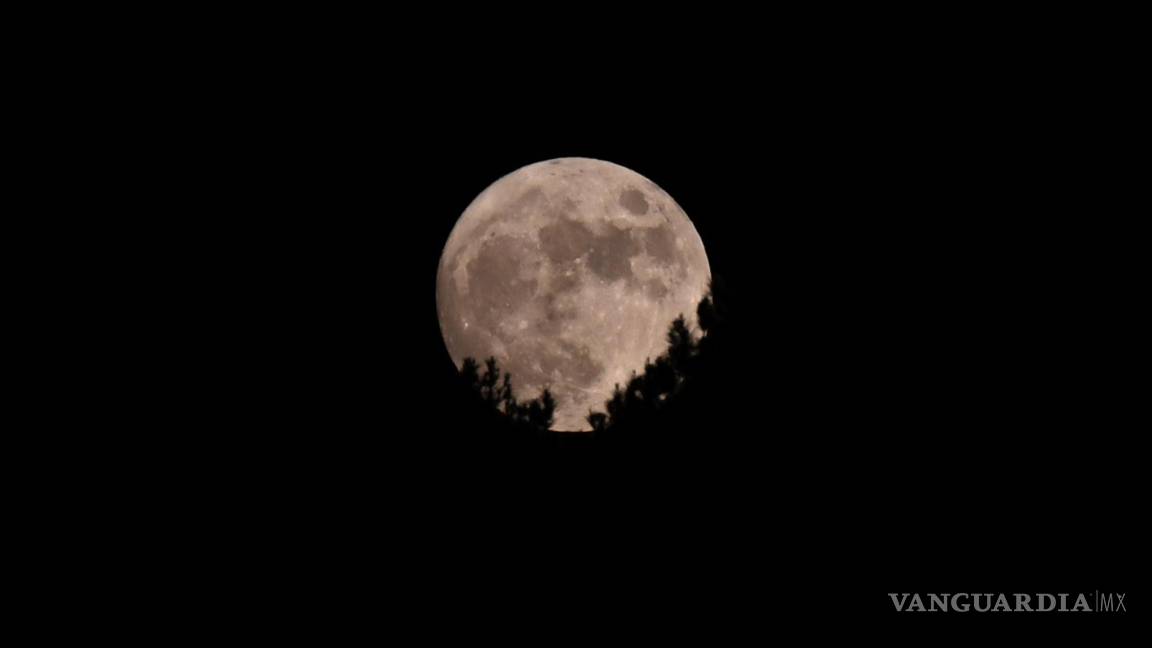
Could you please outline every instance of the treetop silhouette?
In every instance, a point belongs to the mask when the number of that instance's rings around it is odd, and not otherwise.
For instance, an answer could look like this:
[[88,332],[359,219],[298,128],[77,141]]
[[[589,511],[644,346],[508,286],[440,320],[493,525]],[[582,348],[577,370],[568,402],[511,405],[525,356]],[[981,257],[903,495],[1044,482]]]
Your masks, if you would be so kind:
[[549,389],[545,388],[538,398],[523,402],[517,400],[513,392],[511,372],[502,372],[495,357],[489,357],[485,362],[485,370],[481,375],[477,361],[473,358],[466,357],[461,368],[460,374],[465,384],[485,403],[494,410],[506,415],[514,425],[542,431],[548,430],[554,421],[555,401]]
[[[681,392],[686,384],[702,373],[717,332],[722,329],[726,318],[722,302],[717,300],[717,281],[713,279],[706,294],[697,306],[696,317],[700,335],[694,335],[682,313],[671,323],[666,336],[667,350],[657,358],[647,360],[641,374],[633,371],[625,385],[616,384],[611,398],[604,403],[604,412],[590,411],[586,419],[595,434],[614,433],[651,426],[658,412]],[[483,372],[475,358],[467,357],[460,370],[461,379],[489,408],[503,414],[516,427],[539,431],[548,431],[554,421],[555,399],[546,387],[538,398],[521,402],[514,395],[511,373],[501,371],[495,358],[490,356],[485,362]]]
[[617,384],[610,399],[605,402],[605,412],[590,412],[586,419],[595,433],[616,432],[651,427],[657,414],[683,390],[684,386],[703,371],[702,363],[711,347],[710,342],[724,322],[724,315],[716,301],[717,282],[712,280],[708,291],[697,306],[696,315],[701,334],[699,338],[694,336],[682,314],[671,323],[667,335],[667,351],[654,360],[647,361],[642,374],[633,373],[624,386]]

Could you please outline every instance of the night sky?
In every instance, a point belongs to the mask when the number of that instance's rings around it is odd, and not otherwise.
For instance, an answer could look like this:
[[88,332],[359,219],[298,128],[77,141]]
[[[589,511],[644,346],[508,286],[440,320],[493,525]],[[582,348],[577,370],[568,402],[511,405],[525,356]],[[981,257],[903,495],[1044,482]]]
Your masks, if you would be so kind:
[[[470,56],[424,71],[400,65],[385,90],[330,79],[343,110],[285,158],[309,168],[271,184],[293,196],[269,231],[291,232],[258,240],[283,262],[260,267],[284,280],[294,341],[273,365],[289,388],[274,400],[287,422],[268,435],[306,459],[289,470],[293,492],[331,494],[308,505],[338,526],[351,518],[361,542],[379,541],[381,556],[422,574],[406,590],[430,618],[480,624],[526,617],[561,628],[610,619],[716,638],[778,623],[893,622],[888,592],[1130,591],[1137,463],[1128,408],[1142,396],[1129,373],[1137,273],[1131,210],[1116,189],[1131,179],[1101,161],[1096,138],[1067,102],[1061,75],[962,74],[962,61],[916,65],[913,57],[885,57],[882,61],[795,55],[768,66],[749,54],[737,65],[698,63],[686,53],[646,59],[639,73],[601,53],[564,77],[544,57],[488,58],[524,61],[515,75],[492,75]],[[474,197],[497,178],[524,165],[556,157],[587,157],[616,162],[653,180],[684,208],[704,243],[712,273],[725,283],[729,320],[722,354],[667,436],[652,435],[643,443],[609,443],[591,436],[511,438],[476,417],[440,335],[435,296],[437,263],[453,224]],[[491,584],[512,593],[492,608]],[[397,536],[413,541],[406,549],[387,548]]]
[[[412,276],[419,321],[419,373],[430,410],[423,448],[446,461],[446,493],[468,492],[452,511],[521,548],[497,543],[495,550],[546,561],[556,551],[581,557],[557,569],[565,607],[579,605],[600,560],[637,577],[626,586],[659,590],[661,604],[675,606],[735,579],[789,584],[807,592],[824,582],[880,613],[891,604],[869,592],[1051,587],[1102,589],[1125,580],[1124,554],[1099,552],[1131,523],[1125,499],[1110,499],[1112,479],[1128,484],[1127,425],[1113,418],[1115,400],[1131,396],[1133,388],[1101,363],[1116,350],[1099,321],[1129,300],[1114,279],[1129,260],[1102,252],[1112,245],[1098,177],[1071,162],[1027,100],[991,113],[940,88],[907,95],[899,87],[871,86],[785,102],[777,95],[713,106],[696,99],[679,110],[536,113],[467,119],[449,125],[421,189],[419,235]],[[436,327],[432,282],[440,248],[460,210],[493,179],[524,164],[557,156],[586,156],[618,162],[653,179],[684,207],[704,241],[714,273],[726,282],[731,300],[733,350],[685,420],[692,431],[664,444],[619,449],[593,440],[490,444],[458,408],[432,407],[452,386],[453,370]],[[1064,560],[1074,546],[1093,553],[1091,562]]]

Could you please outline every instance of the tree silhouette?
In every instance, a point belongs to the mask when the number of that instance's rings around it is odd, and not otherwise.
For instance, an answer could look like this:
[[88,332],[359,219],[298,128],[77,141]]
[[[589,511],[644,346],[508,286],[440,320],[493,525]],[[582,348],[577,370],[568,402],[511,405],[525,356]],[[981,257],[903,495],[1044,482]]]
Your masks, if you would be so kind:
[[478,365],[475,359],[471,357],[466,357],[460,371],[461,378],[465,384],[478,390],[480,382],[479,370]]
[[[700,335],[693,334],[683,313],[671,322],[666,336],[667,350],[656,358],[646,360],[642,373],[633,372],[624,385],[616,384],[610,399],[604,402],[604,412],[590,411],[586,419],[595,434],[621,438],[656,429],[669,420],[664,412],[697,377],[706,373],[716,345],[721,343],[727,317],[719,283],[714,279],[695,310]],[[477,402],[504,422],[522,431],[535,433],[548,431],[554,422],[555,400],[549,389],[545,388],[537,398],[520,402],[515,395],[511,373],[502,371],[494,357],[485,359],[483,370],[474,358],[468,357],[463,362],[460,372],[461,379],[476,396]]]
[[667,335],[668,350],[653,361],[647,360],[642,374],[633,373],[625,385],[616,384],[611,398],[605,402],[605,412],[590,412],[586,419],[595,433],[609,433],[623,435],[654,428],[663,410],[695,377],[706,371],[704,363],[724,326],[726,317],[716,293],[723,291],[714,279],[707,293],[697,306],[696,313],[701,335],[695,337],[682,313],[671,323]]
[[545,431],[549,429],[554,421],[555,401],[549,389],[545,388],[538,398],[524,402],[518,401],[514,394],[511,373],[501,371],[497,361],[494,357],[489,357],[485,362],[484,372],[480,373],[479,366],[475,358],[467,357],[463,362],[460,372],[461,380],[490,410],[504,415],[512,425],[528,430]]
[[680,378],[690,371],[690,364],[696,351],[696,344],[683,315],[679,315],[672,323],[667,334],[668,348],[666,356],[674,373]]

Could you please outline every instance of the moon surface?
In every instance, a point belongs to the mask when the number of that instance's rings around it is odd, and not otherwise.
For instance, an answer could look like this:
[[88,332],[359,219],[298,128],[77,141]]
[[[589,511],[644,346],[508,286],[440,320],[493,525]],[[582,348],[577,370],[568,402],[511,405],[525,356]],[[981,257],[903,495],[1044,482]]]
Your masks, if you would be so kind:
[[559,158],[525,166],[497,180],[474,199],[458,219],[441,254],[437,280],[437,304],[440,327],[451,358],[459,369],[467,356],[482,361],[492,355],[511,376],[514,392],[521,401],[535,398],[548,386],[556,399],[554,431],[590,430],[586,417],[590,410],[602,411],[616,384],[625,384],[633,371],[642,374],[645,363],[667,349],[666,333],[672,320],[682,313],[694,330],[696,306],[706,291],[711,273],[702,241],[684,211],[665,191],[638,173],[609,162],[584,158]]

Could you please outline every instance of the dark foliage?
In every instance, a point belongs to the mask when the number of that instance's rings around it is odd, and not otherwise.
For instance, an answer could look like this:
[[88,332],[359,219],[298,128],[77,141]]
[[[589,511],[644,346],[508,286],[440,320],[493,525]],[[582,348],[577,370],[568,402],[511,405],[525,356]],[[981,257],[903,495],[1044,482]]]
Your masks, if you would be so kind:
[[472,401],[481,420],[480,428],[491,430],[496,443],[531,437],[562,445],[579,444],[581,438],[607,443],[647,439],[650,433],[670,440],[678,430],[700,431],[701,424],[717,413],[704,403],[714,400],[716,395],[708,393],[715,382],[705,377],[717,372],[712,366],[724,352],[719,347],[724,344],[727,316],[722,288],[714,277],[707,293],[695,308],[699,329],[691,330],[683,314],[671,323],[667,332],[665,353],[646,362],[641,372],[633,372],[626,384],[617,386],[602,411],[589,412],[587,420],[593,431],[591,435],[549,432],[556,405],[553,395],[547,388],[535,399],[524,401],[517,400],[511,374],[501,370],[495,358],[488,358],[482,366],[473,358],[466,358],[460,372],[463,383],[475,397]]
[[465,359],[460,373],[464,383],[492,411],[498,412],[507,417],[511,424],[527,431],[547,431],[553,422],[555,401],[549,389],[545,388],[538,398],[523,402],[517,400],[513,391],[511,374],[506,372],[502,373],[495,358],[491,357],[486,360],[484,374],[480,373],[479,366],[475,359],[470,357]]
[[679,397],[684,389],[693,383],[705,372],[716,341],[722,334],[725,315],[717,298],[718,286],[714,279],[707,294],[698,305],[696,313],[700,331],[697,337],[688,327],[685,317],[681,315],[672,322],[667,333],[668,348],[664,354],[646,363],[642,374],[633,373],[625,386],[617,384],[611,399],[605,402],[605,412],[590,412],[586,419],[597,435],[623,437],[654,431],[668,421],[665,412]]

